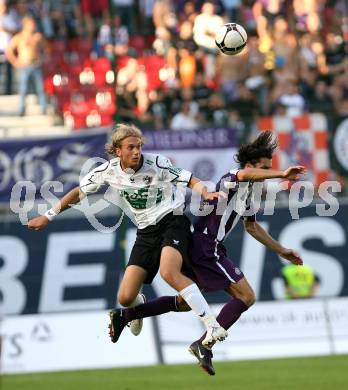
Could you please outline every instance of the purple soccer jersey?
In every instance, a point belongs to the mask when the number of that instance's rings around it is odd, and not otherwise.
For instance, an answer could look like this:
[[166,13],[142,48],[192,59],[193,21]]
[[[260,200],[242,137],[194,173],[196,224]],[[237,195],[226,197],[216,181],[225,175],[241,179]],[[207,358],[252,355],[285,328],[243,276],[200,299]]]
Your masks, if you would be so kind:
[[228,287],[230,283],[236,283],[244,277],[242,272],[227,255],[223,242],[227,235],[233,230],[240,218],[251,221],[255,221],[256,219],[252,203],[252,192],[253,182],[248,182],[238,183],[237,176],[238,169],[229,172],[222,177],[216,186],[216,191],[224,191],[228,196],[226,200],[212,201],[204,203],[207,205],[213,206],[213,210],[205,216],[198,217],[194,222],[194,229],[192,242],[190,248],[190,264],[194,272],[195,278],[199,286],[206,291],[216,291]]

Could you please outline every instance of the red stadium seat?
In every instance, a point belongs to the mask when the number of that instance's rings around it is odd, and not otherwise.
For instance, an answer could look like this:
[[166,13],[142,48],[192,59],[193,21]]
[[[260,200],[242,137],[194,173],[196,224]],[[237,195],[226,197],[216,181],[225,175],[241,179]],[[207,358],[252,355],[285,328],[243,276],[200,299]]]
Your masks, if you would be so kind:
[[54,40],[49,43],[49,51],[52,56],[64,56],[67,50],[66,42],[62,40]]
[[112,126],[114,124],[113,117],[114,116],[110,115],[101,114],[101,121],[100,125],[103,126]]
[[133,48],[141,55],[145,48],[145,39],[144,37],[140,35],[141,36],[130,36],[129,41],[129,47]]
[[107,71],[112,70],[112,67],[110,62],[108,58],[106,57],[100,57],[94,61],[93,68],[95,72],[102,72],[106,73]]
[[44,89],[46,93],[47,94],[51,96],[54,95],[55,89],[54,87],[53,80],[52,76],[47,76],[45,77],[44,78]]
[[150,35],[145,37],[145,45],[146,49],[151,49],[156,38],[156,36],[154,35]]
[[118,71],[122,68],[126,66],[129,58],[131,57],[128,56],[120,56],[117,58],[116,69]]
[[148,79],[148,89],[151,90],[156,89],[162,86],[162,82],[159,77],[159,75],[160,69],[164,67],[166,63],[164,59],[162,57],[153,55],[154,56],[150,56],[144,57],[144,64]]

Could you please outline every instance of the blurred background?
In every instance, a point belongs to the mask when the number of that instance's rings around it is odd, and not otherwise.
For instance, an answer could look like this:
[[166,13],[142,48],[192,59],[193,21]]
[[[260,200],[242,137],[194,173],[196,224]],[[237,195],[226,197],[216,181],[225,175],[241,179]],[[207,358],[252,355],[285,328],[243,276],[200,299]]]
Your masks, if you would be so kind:
[[[233,157],[240,145],[252,139],[261,131],[273,131],[278,138],[279,148],[274,157],[274,168],[282,169],[292,164],[303,164],[309,169],[305,179],[314,185],[301,189],[298,203],[292,204],[288,183],[271,183],[270,188],[276,200],[274,209],[264,200],[259,220],[268,231],[285,245],[299,251],[308,267],[303,275],[293,274],[277,256],[258,244],[239,227],[227,240],[226,246],[249,280],[259,301],[232,329],[228,341],[216,347],[215,359],[224,361],[273,357],[348,354],[348,239],[347,234],[348,202],[348,11],[346,0],[224,0],[211,2],[176,0],[62,0],[12,1],[0,0],[0,262],[1,372],[15,373],[193,362],[185,348],[202,332],[201,325],[191,313],[171,314],[145,321],[143,334],[136,339],[126,330],[117,346],[110,345],[107,335],[107,309],[115,306],[115,294],[135,236],[135,227],[126,218],[118,228],[121,210],[106,201],[102,194],[92,197],[93,210],[86,219],[83,210],[68,210],[41,232],[28,231],[26,225],[29,218],[45,212],[56,199],[78,184],[81,173],[91,169],[85,163],[90,157],[105,159],[104,146],[115,122],[132,122],[144,130],[147,141],[145,150],[166,155],[177,165],[190,170],[201,179],[214,182],[236,165]],[[233,56],[218,54],[213,37],[221,24],[232,21],[241,24],[248,32],[248,44],[240,54]],[[143,290],[148,297],[174,293],[157,277],[153,285]],[[206,295],[216,312],[228,298],[222,294]],[[183,328],[178,335],[177,323]]]

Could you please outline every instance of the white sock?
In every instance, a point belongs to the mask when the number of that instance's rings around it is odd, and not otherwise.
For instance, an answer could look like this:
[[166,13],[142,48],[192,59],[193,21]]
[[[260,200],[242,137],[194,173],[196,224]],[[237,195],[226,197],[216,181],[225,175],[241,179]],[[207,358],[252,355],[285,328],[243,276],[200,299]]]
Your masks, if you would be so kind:
[[179,293],[191,308],[196,315],[202,320],[206,327],[217,326],[217,321],[204,297],[201,293],[197,285],[194,283],[181,290]]
[[129,307],[134,307],[144,303],[141,294],[138,294],[134,301],[131,303]]

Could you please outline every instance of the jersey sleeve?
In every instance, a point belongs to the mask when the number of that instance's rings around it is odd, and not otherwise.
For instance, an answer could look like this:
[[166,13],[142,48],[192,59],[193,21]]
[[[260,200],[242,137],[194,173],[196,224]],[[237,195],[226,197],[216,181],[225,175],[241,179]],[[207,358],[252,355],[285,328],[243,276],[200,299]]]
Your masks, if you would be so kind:
[[230,171],[224,175],[223,175],[219,181],[216,186],[216,191],[222,191],[226,193],[229,193],[229,191],[237,190],[239,182],[238,183],[237,174],[239,170],[240,169],[236,169]]
[[188,171],[178,167],[173,166],[168,158],[160,155],[156,157],[156,163],[157,167],[162,171],[160,176],[162,181],[167,182],[179,183],[183,184],[187,186],[191,179],[192,173]]
[[84,176],[80,182],[80,188],[83,193],[88,194],[95,193],[103,186],[107,184],[105,181],[105,173],[109,165],[109,161],[97,167],[90,172],[86,175]]

